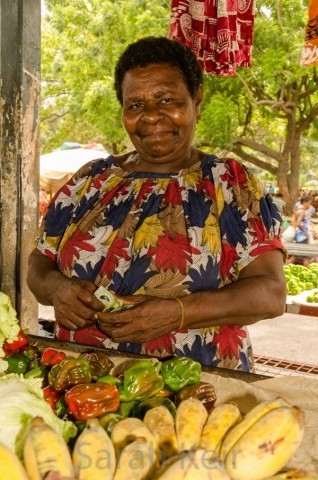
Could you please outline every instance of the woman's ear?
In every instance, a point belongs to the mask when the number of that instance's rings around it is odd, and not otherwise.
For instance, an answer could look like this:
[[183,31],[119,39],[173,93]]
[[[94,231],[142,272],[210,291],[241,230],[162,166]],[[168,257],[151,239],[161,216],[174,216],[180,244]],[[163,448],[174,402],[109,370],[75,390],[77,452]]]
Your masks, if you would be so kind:
[[204,85],[200,84],[195,95],[195,103],[196,115],[199,116],[201,112],[201,105],[203,97],[203,86]]

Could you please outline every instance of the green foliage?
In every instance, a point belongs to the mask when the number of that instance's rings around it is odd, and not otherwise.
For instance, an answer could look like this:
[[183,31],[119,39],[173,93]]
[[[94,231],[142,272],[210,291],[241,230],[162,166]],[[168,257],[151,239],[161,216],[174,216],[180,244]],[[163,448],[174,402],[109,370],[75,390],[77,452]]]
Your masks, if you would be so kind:
[[120,54],[129,43],[147,35],[167,35],[170,15],[169,0],[158,2],[149,2],[145,0],[75,0],[68,1],[55,0],[45,0],[48,11],[42,22],[42,139],[42,151],[47,151],[58,146],[64,141],[77,141],[85,143],[95,141],[103,143],[107,149],[119,151],[125,147],[126,137],[121,125],[121,112],[113,88],[113,74],[115,64]]

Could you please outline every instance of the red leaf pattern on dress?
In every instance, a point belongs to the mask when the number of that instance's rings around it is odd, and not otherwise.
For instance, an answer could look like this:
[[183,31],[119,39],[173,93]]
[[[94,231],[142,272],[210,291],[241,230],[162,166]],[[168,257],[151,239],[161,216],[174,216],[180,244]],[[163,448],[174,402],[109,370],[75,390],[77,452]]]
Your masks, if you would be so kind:
[[244,189],[248,188],[245,185],[247,178],[246,172],[243,166],[234,160],[229,158],[227,163],[228,163],[226,167],[227,171],[226,173],[220,176],[222,180],[222,181],[226,181],[230,186],[235,185],[239,185],[240,189]]
[[148,353],[151,354],[155,352],[165,353],[172,354],[174,353],[174,347],[176,342],[176,338],[174,334],[173,333],[169,333],[169,334],[164,335],[154,339],[148,342],[145,342],[143,346],[144,353]]
[[82,232],[79,230],[72,234],[72,235],[66,242],[61,252],[60,259],[60,264],[63,269],[67,268],[71,268],[75,259],[80,257],[79,251],[86,251],[95,252],[95,247],[91,244],[87,242],[94,237],[87,233]]
[[128,261],[131,257],[127,253],[126,249],[129,245],[129,241],[127,240],[116,237],[112,243],[109,249],[102,266],[100,270],[100,276],[107,276],[107,278],[111,278],[115,270],[119,263],[120,258],[123,258]]
[[162,269],[165,271],[169,269],[173,271],[179,271],[185,275],[187,263],[192,264],[192,258],[190,254],[198,254],[201,252],[190,245],[190,241],[191,240],[177,232],[173,238],[170,233],[171,232],[165,231],[165,235],[158,238],[157,246],[150,246],[147,256],[155,258],[155,263],[159,270]]
[[154,181],[151,179],[147,179],[142,185],[139,192],[138,193],[135,200],[135,204],[138,208],[139,207],[143,199],[145,201],[149,195],[152,191],[152,188],[154,184]]
[[230,270],[238,256],[237,252],[234,246],[231,246],[226,244],[222,246],[222,252],[220,262],[220,274],[222,279],[228,278],[232,278],[232,274],[230,274]]
[[180,187],[178,182],[175,178],[169,182],[169,183],[165,193],[165,200],[166,204],[178,205],[182,205],[182,200],[181,191],[184,190],[184,187]]
[[246,337],[246,331],[239,326],[231,326],[225,325],[220,327],[220,333],[215,332],[213,337],[212,344],[214,345],[218,345],[219,353],[219,357],[232,357],[239,358],[239,347],[242,347],[243,343],[242,339]]

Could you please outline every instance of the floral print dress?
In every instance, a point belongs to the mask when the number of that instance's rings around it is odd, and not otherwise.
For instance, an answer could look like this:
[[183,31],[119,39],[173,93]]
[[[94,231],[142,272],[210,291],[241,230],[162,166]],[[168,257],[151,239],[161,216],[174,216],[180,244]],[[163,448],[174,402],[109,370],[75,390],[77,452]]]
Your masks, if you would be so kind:
[[[114,156],[92,161],[81,168],[55,195],[41,226],[37,248],[55,262],[62,274],[95,282],[96,286],[102,285],[121,295],[141,294],[170,298],[180,297],[199,291],[218,289],[237,280],[240,270],[265,251],[276,249],[284,250],[279,237],[281,218],[276,206],[264,193],[262,185],[250,171],[233,159],[220,159],[212,154],[191,167],[174,173],[127,172],[119,167]],[[113,342],[95,326],[77,331],[70,331],[56,324],[56,337],[60,340],[163,357],[173,355],[192,357],[202,364],[253,372],[253,355],[246,327],[229,325],[199,329],[181,329],[142,344]]]

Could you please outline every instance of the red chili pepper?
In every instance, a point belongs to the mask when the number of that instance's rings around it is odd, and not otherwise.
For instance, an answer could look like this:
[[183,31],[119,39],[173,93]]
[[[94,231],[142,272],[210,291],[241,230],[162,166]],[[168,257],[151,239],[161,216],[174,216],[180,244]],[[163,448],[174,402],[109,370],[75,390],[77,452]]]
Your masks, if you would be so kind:
[[56,350],[51,348],[48,348],[43,351],[41,358],[41,365],[44,366],[54,366],[60,363],[67,358],[67,356],[65,352]]
[[51,406],[54,411],[56,406],[56,405],[61,396],[61,394],[53,389],[49,384],[48,386],[47,386],[43,388],[44,400]]
[[11,342],[10,343],[7,339],[4,343],[3,347],[5,350],[10,352],[18,350],[27,345],[28,345],[29,341],[29,340],[26,334],[21,330],[20,330],[16,339]]

